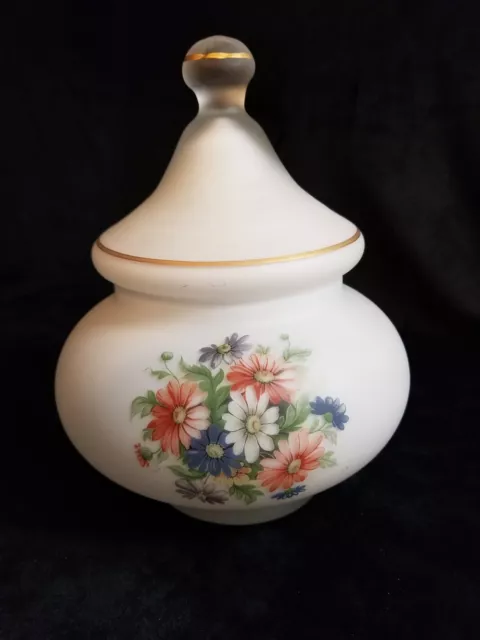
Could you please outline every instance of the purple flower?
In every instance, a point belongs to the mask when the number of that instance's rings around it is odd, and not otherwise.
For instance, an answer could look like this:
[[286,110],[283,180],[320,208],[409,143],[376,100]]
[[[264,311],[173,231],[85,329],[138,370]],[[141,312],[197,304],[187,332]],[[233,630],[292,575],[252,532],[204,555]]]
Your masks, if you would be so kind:
[[297,485],[296,487],[290,488],[285,491],[277,493],[272,496],[272,499],[282,500],[284,499],[293,497],[298,495],[306,490],[306,485]]
[[224,504],[228,499],[228,494],[226,490],[219,489],[212,483],[207,483],[204,479],[198,480],[192,480],[183,478],[175,481],[177,492],[181,494],[183,498],[192,499],[197,498],[209,504]]
[[330,423],[336,428],[340,430],[344,430],[345,425],[349,420],[349,416],[345,415],[346,407],[338,398],[334,400],[330,397],[326,397],[325,400],[317,396],[314,402],[310,402],[311,410],[313,414],[323,416],[326,421]]
[[192,438],[191,443],[191,447],[185,453],[187,463],[190,468],[197,469],[201,472],[210,474],[213,476],[218,476],[222,473],[227,477],[231,477],[233,470],[241,467],[241,457],[234,454],[232,444],[227,444],[226,439],[227,433],[223,431],[217,425],[213,424],[206,431],[202,431],[199,438]]
[[223,489],[218,489],[214,483],[205,483],[202,494],[200,498],[202,502],[206,502],[209,504],[224,504],[228,499],[228,492]]
[[199,361],[203,363],[209,361],[212,369],[218,368],[222,361],[227,364],[231,364],[237,360],[242,358],[243,354],[250,349],[252,345],[245,342],[250,336],[246,335],[239,337],[237,333],[233,333],[230,337],[227,336],[223,344],[217,345],[213,344],[209,347],[200,348],[201,355]]

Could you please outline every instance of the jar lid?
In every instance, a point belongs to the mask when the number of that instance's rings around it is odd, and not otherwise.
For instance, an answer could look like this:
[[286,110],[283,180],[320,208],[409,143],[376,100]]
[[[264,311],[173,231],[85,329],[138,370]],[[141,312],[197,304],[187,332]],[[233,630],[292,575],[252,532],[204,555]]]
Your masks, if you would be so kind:
[[155,191],[129,215],[103,233],[97,241],[96,249],[115,257],[140,262],[179,266],[237,266],[278,262],[312,257],[344,247],[357,241],[362,236],[355,225],[314,199],[297,184],[285,169],[261,127],[246,112],[244,106],[246,90],[255,70],[255,62],[249,49],[237,40],[221,36],[214,36],[198,42],[188,51],[183,64],[183,76],[186,83],[195,93],[199,104],[199,113],[183,132],[167,170]]

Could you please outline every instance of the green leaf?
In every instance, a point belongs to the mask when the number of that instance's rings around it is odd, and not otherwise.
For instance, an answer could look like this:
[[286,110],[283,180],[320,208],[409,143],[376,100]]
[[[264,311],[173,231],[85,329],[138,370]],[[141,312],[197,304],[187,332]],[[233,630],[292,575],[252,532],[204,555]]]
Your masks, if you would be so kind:
[[270,351],[270,347],[267,347],[259,344],[256,349],[255,352],[260,355],[268,355]]
[[333,427],[327,425],[327,428],[322,429],[323,434],[324,433],[325,437],[328,441],[334,445],[338,444],[337,443],[337,430]]
[[212,388],[212,385],[210,380],[202,380],[199,382],[199,386],[201,390],[205,392],[210,393]]
[[143,429],[143,433],[142,435],[143,441],[151,441],[152,439],[153,429],[145,428],[147,429]]
[[152,450],[147,447],[141,447],[140,452],[144,460],[148,461],[152,460],[154,452],[152,452]]
[[285,418],[284,416],[280,416],[278,420],[277,419],[277,423],[280,429],[282,428],[285,422]]
[[227,411],[228,407],[227,404],[224,404],[218,407],[217,407],[213,413],[211,413],[211,419],[212,423],[216,424],[223,427],[225,423],[225,419],[224,421],[223,416]]
[[296,414],[296,410],[294,406],[293,405],[289,405],[286,412],[284,427],[290,427],[295,421]]
[[229,386],[225,386],[216,390],[216,400],[217,406],[223,405],[229,396],[230,392],[230,388]]
[[[307,358],[311,355],[312,351],[308,349],[292,348],[289,343],[287,348],[283,351],[283,359],[287,362],[294,360],[301,361],[305,360]],[[282,339],[288,340],[288,336]]]
[[150,390],[148,391],[147,392],[147,398],[148,402],[152,404],[156,404],[156,397],[154,392]]
[[297,415],[300,411],[303,420],[304,419],[311,413],[311,409],[308,396],[307,395],[304,395],[300,396],[297,402]]
[[[263,492],[259,490],[253,485],[235,485],[234,483],[229,491],[230,495],[234,495],[236,499],[243,500],[248,505],[256,501],[258,496],[264,496]],[[233,489],[233,492],[230,491]]]
[[[145,417],[151,413],[153,407],[156,403],[155,396],[153,392],[147,392],[147,397],[143,396],[140,396],[134,399],[131,406],[131,416],[132,418],[139,413],[141,417]],[[153,394],[153,403],[150,399],[149,393]]]
[[333,456],[334,456],[334,452],[333,451],[329,451],[324,454],[322,458],[319,459],[320,467],[322,468],[326,468],[331,467],[336,465],[336,461]]
[[227,412],[228,408],[228,403],[227,405],[226,403],[219,406],[217,412],[220,416],[220,420],[222,418],[223,414],[225,414]]
[[224,373],[221,369],[213,376],[209,369],[202,365],[188,365],[182,358],[180,364],[180,368],[184,371],[187,378],[198,381],[200,389],[208,394],[204,404],[210,411],[210,418],[213,423],[223,426],[224,422],[221,417],[227,410],[225,402],[229,396],[230,392],[230,386],[226,385],[222,387],[218,388],[224,379]]
[[235,487],[233,484],[229,489],[229,495],[231,496],[235,494]]
[[286,410],[284,422],[281,426],[279,425],[281,432],[288,433],[298,430],[303,424],[309,415],[311,410],[307,399],[301,397],[296,405],[288,405]]
[[312,353],[312,351],[308,349],[290,349],[290,359],[304,360],[309,357]]
[[152,375],[155,377],[160,380],[169,376],[170,375],[172,375],[169,372],[161,370],[150,370],[151,375]]
[[263,470],[263,469],[262,465],[258,462],[253,462],[255,463],[248,463],[248,467],[252,470],[248,473],[248,478],[251,480],[256,480],[258,473]]
[[159,464],[165,460],[169,457],[168,453],[163,451],[164,450],[160,449],[156,452],[155,456],[156,454],[157,463],[159,463]]
[[186,449],[182,443],[180,443],[179,452],[180,453],[179,458],[185,465],[186,463]]
[[213,380],[215,387],[218,387],[220,385],[224,378],[224,372],[221,368],[217,373],[213,379]]
[[203,478],[206,474],[202,472],[192,469],[187,468],[180,465],[173,465],[169,467],[173,473],[179,477],[192,480],[197,479]]
[[203,379],[212,380],[212,375],[210,371],[206,366],[202,365],[189,365],[181,358],[179,366],[181,370],[185,373],[187,378],[193,380],[201,380]]

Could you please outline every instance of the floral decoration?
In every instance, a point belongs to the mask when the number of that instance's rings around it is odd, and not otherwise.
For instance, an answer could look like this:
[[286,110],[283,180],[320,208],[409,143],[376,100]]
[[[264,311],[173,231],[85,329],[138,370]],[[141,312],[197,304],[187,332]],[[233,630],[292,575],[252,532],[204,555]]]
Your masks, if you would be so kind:
[[213,476],[218,476],[222,473],[227,477],[231,477],[233,470],[241,468],[241,458],[235,452],[232,444],[228,444],[227,435],[219,426],[212,424],[207,431],[203,431],[198,439],[192,439],[191,447],[185,454],[187,465],[192,469],[197,469],[202,472],[208,473]]
[[328,422],[329,422],[336,428],[340,430],[344,430],[345,423],[349,421],[349,416],[345,415],[346,407],[338,398],[334,400],[330,397],[326,397],[325,400],[317,396],[314,402],[309,403],[313,414],[321,416]]
[[289,490],[295,482],[303,482],[311,471],[319,467],[322,458],[325,452],[325,448],[321,446],[324,437],[320,432],[310,435],[308,429],[303,428],[298,431],[290,433],[287,440],[280,440],[278,444],[278,450],[274,452],[274,459],[267,458],[262,461],[263,470],[258,475],[258,479],[262,485],[268,487],[270,491],[274,491],[281,487]]
[[233,450],[236,455],[244,454],[247,463],[253,463],[259,458],[260,450],[273,451],[275,446],[272,436],[279,434],[279,427],[277,423],[279,416],[279,409],[276,405],[268,408],[269,398],[267,393],[262,393],[258,399],[254,389],[252,386],[246,388],[244,396],[238,392],[231,391],[232,400],[228,405],[228,412],[221,416],[225,422],[225,429],[228,433],[225,441],[233,444]]
[[298,485],[293,488],[288,489],[284,491],[276,493],[271,497],[278,500],[282,500],[296,496],[305,491],[306,489],[305,485]]
[[220,488],[216,487],[216,485],[204,479],[194,480],[185,478],[174,481],[178,492],[184,497],[190,499],[197,498],[203,502],[211,504],[224,504],[228,499],[228,492]]
[[176,379],[175,381],[169,381],[166,388],[158,390],[155,395],[156,403],[153,407],[151,413],[153,417],[147,428],[151,430],[151,440],[160,440],[163,451],[169,451],[178,457],[180,454],[180,444],[189,450],[192,438],[200,438],[200,432],[209,427],[209,410],[203,403],[207,397],[206,393],[201,391],[197,384],[190,382],[181,383]]
[[245,335],[239,338],[237,333],[233,333],[230,337],[227,336],[222,344],[218,345],[213,344],[209,347],[204,347],[200,349],[201,356],[199,358],[199,362],[203,363],[209,361],[210,367],[214,369],[218,367],[222,361],[227,364],[231,364],[242,357],[244,353],[251,349],[251,345],[245,342],[249,337]]
[[198,364],[188,364],[180,357],[177,361],[173,352],[165,351],[160,355],[161,368],[147,370],[161,385],[134,399],[131,406],[131,416],[149,420],[142,427],[142,441],[134,444],[134,453],[139,464],[144,468],[167,467],[176,478],[174,484],[176,492],[186,500],[196,500],[211,505],[223,505],[231,500],[238,500],[248,505],[263,497],[281,501],[306,493],[308,474],[336,465],[333,447],[337,442],[337,432],[343,431],[348,420],[345,405],[337,398],[317,396],[312,399],[298,394],[299,364],[309,358],[311,350],[291,347],[289,334],[281,334],[278,349],[263,345],[252,346],[248,335],[233,333],[221,342],[199,349]]
[[258,398],[266,393],[273,404],[277,404],[283,401],[292,402],[293,390],[292,385],[294,381],[292,369],[283,363],[277,363],[274,359],[267,356],[260,356],[254,353],[247,360],[243,360],[232,366],[227,374],[227,379],[232,385],[232,391],[239,391],[243,393],[249,388],[254,390]]

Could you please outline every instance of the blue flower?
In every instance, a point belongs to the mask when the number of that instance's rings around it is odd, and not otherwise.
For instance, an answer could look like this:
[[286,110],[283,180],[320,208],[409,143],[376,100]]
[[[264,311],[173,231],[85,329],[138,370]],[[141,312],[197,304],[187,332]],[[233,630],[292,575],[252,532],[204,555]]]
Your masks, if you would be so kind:
[[224,343],[219,345],[211,344],[211,347],[205,347],[200,349],[201,354],[199,361],[203,363],[204,362],[210,361],[210,366],[213,370],[220,365],[222,361],[229,365],[237,360],[242,358],[243,354],[250,349],[252,345],[245,343],[249,336],[246,335],[239,337],[237,333],[233,333],[230,337],[226,336]]
[[345,415],[346,408],[345,404],[342,404],[338,398],[334,400],[330,397],[326,397],[325,400],[317,396],[314,402],[309,403],[313,414],[323,416],[327,422],[331,423],[336,428],[340,430],[344,430],[345,423],[349,422],[349,416]]
[[306,485],[297,485],[296,487],[290,488],[285,491],[277,493],[272,496],[272,499],[282,500],[284,499],[293,497],[298,495],[306,490]]
[[202,431],[200,438],[192,438],[191,443],[191,447],[186,452],[186,460],[189,467],[197,469],[202,472],[209,473],[213,476],[219,476],[222,472],[226,477],[231,477],[233,470],[241,468],[241,456],[236,456],[233,452],[233,446],[226,443],[226,439],[227,433],[223,431],[217,425],[213,424],[205,431]]

